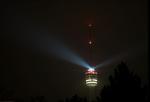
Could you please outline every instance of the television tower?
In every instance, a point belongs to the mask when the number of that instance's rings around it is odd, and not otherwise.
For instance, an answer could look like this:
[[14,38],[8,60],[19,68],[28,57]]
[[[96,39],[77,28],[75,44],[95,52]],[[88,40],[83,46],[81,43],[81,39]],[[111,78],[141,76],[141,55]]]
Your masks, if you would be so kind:
[[86,85],[89,89],[89,95],[88,99],[89,97],[89,102],[93,101],[95,97],[95,87],[96,87],[98,82],[97,78],[97,74],[98,74],[95,69],[95,65],[93,59],[93,48],[95,45],[93,34],[93,25],[91,24],[88,25],[89,33],[88,45],[89,49],[89,60],[91,68],[88,69],[85,74],[86,76]]

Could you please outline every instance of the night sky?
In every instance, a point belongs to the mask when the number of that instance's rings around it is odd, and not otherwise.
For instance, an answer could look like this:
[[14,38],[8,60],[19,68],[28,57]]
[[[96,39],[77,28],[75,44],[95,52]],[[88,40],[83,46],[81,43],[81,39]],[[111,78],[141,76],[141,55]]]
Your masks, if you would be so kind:
[[[3,31],[0,38],[1,45],[0,62],[1,63],[0,74],[1,87],[5,87],[14,90],[16,96],[26,98],[30,96],[43,95],[50,100],[56,101],[75,94],[76,93],[85,97],[87,90],[87,88],[84,83],[84,74],[87,69],[82,66],[72,63],[68,60],[64,60],[61,55],[69,58],[70,56],[66,55],[67,52],[63,53],[64,52],[63,48],[67,48],[83,59],[88,62],[89,55],[89,51],[87,43],[89,30],[87,26],[90,22],[94,25],[93,29],[93,33],[95,40],[95,44],[93,53],[95,64],[107,63],[105,65],[97,69],[99,75],[100,85],[98,86],[100,91],[102,86],[108,83],[108,75],[112,74],[114,67],[123,59],[127,64],[131,70],[138,74],[141,78],[143,83],[147,83],[148,70],[147,65],[147,40],[147,7],[146,0],[96,0],[84,0],[86,1],[76,0],[61,0],[38,0],[40,1],[20,2],[5,2],[3,8]],[[116,60],[119,56],[120,60]]]

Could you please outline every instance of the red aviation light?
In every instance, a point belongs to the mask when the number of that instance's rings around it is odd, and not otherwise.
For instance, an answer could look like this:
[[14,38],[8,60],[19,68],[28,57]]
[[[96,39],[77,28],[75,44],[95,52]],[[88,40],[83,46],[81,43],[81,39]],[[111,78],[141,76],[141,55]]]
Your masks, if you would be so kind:
[[88,24],[88,27],[92,27],[92,24]]

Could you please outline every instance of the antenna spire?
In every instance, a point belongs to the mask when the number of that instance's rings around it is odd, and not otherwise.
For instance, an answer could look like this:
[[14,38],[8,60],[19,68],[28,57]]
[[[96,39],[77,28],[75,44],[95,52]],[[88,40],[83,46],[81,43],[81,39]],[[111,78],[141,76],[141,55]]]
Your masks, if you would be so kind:
[[90,22],[90,24],[88,24],[89,34],[88,47],[89,45],[89,61],[91,64],[91,66],[94,66],[93,59],[93,51],[94,43],[93,30],[93,26]]

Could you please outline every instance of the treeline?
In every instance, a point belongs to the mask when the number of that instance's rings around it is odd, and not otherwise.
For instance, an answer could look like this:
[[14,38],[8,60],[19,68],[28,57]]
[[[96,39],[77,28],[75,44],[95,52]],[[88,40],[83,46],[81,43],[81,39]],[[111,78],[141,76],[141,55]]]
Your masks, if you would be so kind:
[[[141,87],[141,81],[140,77],[135,74],[132,73],[134,72],[129,71],[128,66],[124,63],[123,62],[117,66],[114,70],[114,76],[110,75],[108,79],[109,79],[110,84],[103,87],[99,94],[93,102],[129,102],[147,102],[148,100],[148,86]],[[24,102],[24,100],[22,99],[17,98],[13,96],[13,91],[7,90],[3,88],[1,88],[0,91],[0,101]],[[85,97],[81,97],[76,94],[77,95],[71,96],[73,97],[63,99],[58,101],[59,102],[89,102],[87,98]],[[32,97],[30,98],[30,102],[47,102],[44,96],[35,96],[37,97]]]

